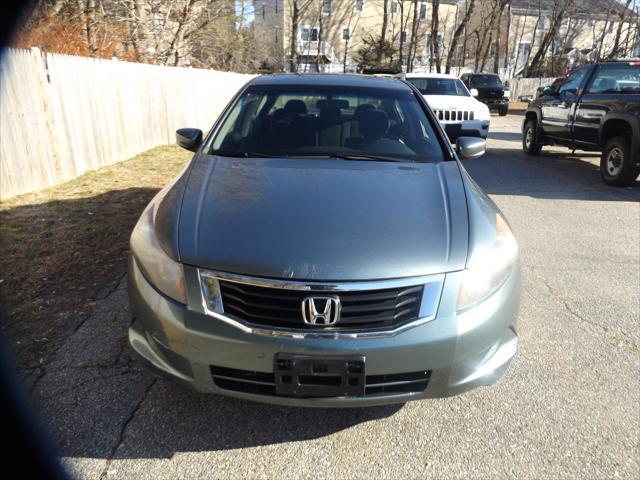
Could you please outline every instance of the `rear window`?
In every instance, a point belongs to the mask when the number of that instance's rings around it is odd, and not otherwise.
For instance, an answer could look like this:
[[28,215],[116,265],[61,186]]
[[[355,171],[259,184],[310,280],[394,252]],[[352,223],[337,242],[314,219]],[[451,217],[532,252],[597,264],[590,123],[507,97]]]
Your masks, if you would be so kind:
[[410,90],[304,85],[254,85],[247,88],[234,104],[215,135],[210,153],[218,155],[257,157],[263,156],[318,157],[337,158],[341,155],[353,155],[382,156],[403,161],[428,162],[444,160],[444,155],[440,143],[422,106]]
[[586,92],[591,93],[636,94],[640,93],[640,65],[621,64],[617,64],[603,65],[599,67]]

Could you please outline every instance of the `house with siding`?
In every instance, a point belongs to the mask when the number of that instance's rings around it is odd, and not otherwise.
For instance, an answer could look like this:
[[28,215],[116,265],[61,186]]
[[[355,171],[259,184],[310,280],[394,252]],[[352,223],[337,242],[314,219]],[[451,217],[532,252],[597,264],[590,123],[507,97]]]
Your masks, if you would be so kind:
[[[408,71],[436,71],[433,44],[437,42],[443,71],[454,33],[464,17],[473,0],[439,0],[437,41],[431,42],[433,2],[425,0],[254,0],[254,32],[267,53],[264,63],[274,69],[289,71],[293,68],[301,72],[351,72],[356,70],[358,54],[368,36],[379,37],[382,30],[385,5],[387,10],[386,39],[393,43],[395,59]],[[452,74],[467,71],[495,71],[505,78],[521,75],[536,53],[565,3],[570,1],[544,55],[544,62],[555,61],[565,69],[581,63],[614,57],[640,56],[640,36],[637,0],[621,1],[611,0],[514,0],[503,2],[504,8],[496,10],[499,0],[475,0],[473,15],[462,32],[457,47],[451,56]]]

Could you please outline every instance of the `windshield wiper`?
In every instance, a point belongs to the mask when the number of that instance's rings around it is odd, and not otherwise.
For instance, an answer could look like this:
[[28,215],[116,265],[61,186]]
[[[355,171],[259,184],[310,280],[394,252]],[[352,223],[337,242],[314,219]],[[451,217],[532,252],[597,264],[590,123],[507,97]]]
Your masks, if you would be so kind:
[[213,155],[228,157],[249,158],[275,158],[281,156],[262,152],[242,151],[232,151],[218,150],[214,150],[209,153]]
[[289,154],[271,154],[262,152],[214,150],[209,153],[218,156],[244,158],[277,158],[286,157],[333,158],[345,160],[360,160],[373,161],[396,162],[413,162],[411,160],[393,157],[355,153],[321,153],[293,152]]
[[357,153],[336,153],[332,155],[332,157],[345,160],[363,160],[372,161],[395,162],[413,162],[413,160],[394,157],[382,156]]

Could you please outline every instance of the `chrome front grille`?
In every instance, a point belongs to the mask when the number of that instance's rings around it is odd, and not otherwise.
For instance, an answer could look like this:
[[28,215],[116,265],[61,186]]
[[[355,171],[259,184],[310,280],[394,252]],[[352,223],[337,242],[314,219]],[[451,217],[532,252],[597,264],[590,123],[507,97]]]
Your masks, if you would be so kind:
[[[312,329],[317,330],[318,326],[302,322],[302,302],[306,297],[327,294],[321,291],[305,291],[263,287],[227,281],[219,281],[224,313],[251,324],[271,327]],[[418,318],[423,289],[423,285],[375,290],[333,292],[332,295],[339,297],[341,305],[340,320],[333,326],[322,327],[325,330],[334,330],[385,328],[392,328]]]
[[[271,336],[298,338],[375,338],[395,335],[405,330],[435,319],[445,278],[444,274],[383,280],[340,282],[302,281],[279,279],[271,279],[198,269],[204,313],[249,333]],[[327,314],[326,306],[329,302],[337,308],[337,315]],[[319,310],[332,321],[319,321]],[[313,302],[313,311],[308,310]]]
[[440,121],[449,122],[455,122],[469,120],[474,120],[474,111],[452,110],[434,110],[434,112]]

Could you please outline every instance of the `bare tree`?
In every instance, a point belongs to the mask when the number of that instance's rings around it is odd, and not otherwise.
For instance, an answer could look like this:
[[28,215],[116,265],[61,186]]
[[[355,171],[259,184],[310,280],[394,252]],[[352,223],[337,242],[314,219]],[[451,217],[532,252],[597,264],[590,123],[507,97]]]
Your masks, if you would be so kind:
[[474,65],[474,71],[481,71],[481,63],[487,42],[488,37],[492,31],[493,25],[493,20],[492,15],[494,8],[488,11],[484,9],[480,11],[480,19],[479,26],[472,31],[476,38]]
[[258,46],[248,19],[254,17],[245,11],[252,0],[43,0],[32,9],[23,29],[15,38],[14,45],[24,47],[39,46],[50,51],[110,58],[114,56],[125,59],[153,63],[239,69],[245,71],[257,68],[256,62],[249,53],[258,51]]
[[291,16],[290,50],[290,72],[298,72],[298,47],[299,23],[308,9],[312,4],[313,0],[287,0],[290,2]]
[[565,14],[567,8],[571,8],[573,4],[573,0],[555,0],[554,6],[551,15],[550,26],[543,37],[541,44],[533,58],[529,64],[525,68],[524,77],[528,76],[530,72],[535,71],[540,67],[542,60],[548,49],[552,41],[556,36]]
[[[514,35],[514,39],[513,50],[515,54],[514,71],[512,74],[517,73],[515,70],[520,66],[518,62],[520,54],[520,47],[526,26],[529,15],[529,8],[527,5],[524,15],[521,19],[516,26],[516,34]],[[523,28],[519,28],[521,23],[522,27]]]
[[[605,18],[604,24],[601,31],[598,42],[597,43],[597,47],[595,57],[596,62],[600,61],[604,45],[604,40],[608,29],[614,3],[610,1]],[[594,26],[595,29],[595,23]]]
[[507,11],[507,23],[506,27],[505,46],[505,50],[504,61],[503,66],[506,72],[508,67],[510,50],[509,47],[509,40],[511,32],[511,15],[512,1],[508,0]]
[[539,0],[538,7],[538,14],[535,23],[533,27],[531,44],[530,44],[524,64],[523,64],[525,76],[527,76],[527,70],[531,56],[533,52],[534,47],[536,43],[538,27],[542,18],[542,4],[541,0]]
[[449,51],[447,54],[447,61],[444,73],[449,73],[451,70],[460,38],[466,29],[476,4],[476,0],[468,0],[466,7],[467,7],[464,16],[453,33],[453,37],[451,39],[451,43],[449,47]]
[[494,58],[493,73],[499,73],[499,68],[500,46],[501,33],[502,17],[502,13],[504,9],[505,5],[509,0],[501,5],[503,5],[499,12],[497,21],[495,43]]
[[[619,12],[619,22],[616,31],[613,45],[609,53],[606,58],[608,59],[612,59],[620,54],[621,46],[621,40],[623,29],[627,21],[627,16],[630,11],[629,8],[631,4],[631,0],[626,0],[626,3],[624,4],[624,8],[620,14]],[[630,33],[627,30],[627,39]],[[627,23],[627,29],[629,28]]]
[[445,73],[450,73],[453,63],[460,38],[466,30],[469,21],[473,14],[476,0],[468,0],[466,7],[466,11],[464,16],[454,32],[449,49],[446,60]]
[[432,16],[431,29],[430,48],[431,52],[430,59],[430,71],[435,63],[437,73],[440,73],[441,69],[440,52],[440,45],[438,33],[439,33],[439,12],[440,0],[432,0]]
[[382,0],[383,2],[383,16],[381,30],[380,38],[383,43],[385,39],[388,26],[388,10],[389,0]]

